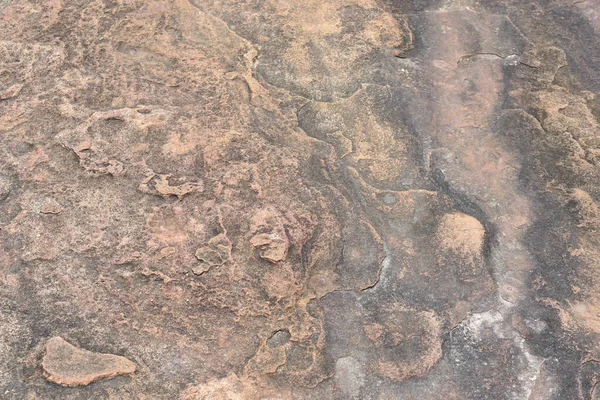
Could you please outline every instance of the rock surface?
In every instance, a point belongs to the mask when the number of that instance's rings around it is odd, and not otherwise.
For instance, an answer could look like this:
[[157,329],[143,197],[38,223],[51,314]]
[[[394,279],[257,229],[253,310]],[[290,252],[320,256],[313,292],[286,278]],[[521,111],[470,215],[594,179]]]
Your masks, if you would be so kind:
[[108,354],[95,353],[87,350],[77,348],[60,337],[55,337],[48,340],[46,344],[46,351],[41,364],[44,371],[44,375],[47,380],[51,382],[70,387],[87,385],[98,380],[110,378],[120,375],[135,373],[136,368],[134,363],[124,357]]
[[[599,397],[600,363],[600,125],[600,0],[0,0],[0,397],[8,399],[406,399],[591,400]],[[96,357],[53,338],[42,366],[42,349],[47,338],[60,335],[91,349],[126,355],[137,363],[137,373],[74,388],[47,383],[44,375],[72,384],[133,367],[126,362],[83,377],[84,367],[61,376],[53,367],[74,368],[73,362],[50,365],[56,344],[73,357]]]

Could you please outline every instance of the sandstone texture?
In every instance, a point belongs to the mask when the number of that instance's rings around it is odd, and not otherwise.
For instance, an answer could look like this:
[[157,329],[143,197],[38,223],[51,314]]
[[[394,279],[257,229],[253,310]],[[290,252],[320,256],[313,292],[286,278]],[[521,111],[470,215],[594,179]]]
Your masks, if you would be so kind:
[[600,168],[600,0],[0,0],[0,398],[21,400],[236,399],[592,400],[600,398]]
[[123,357],[114,355],[97,353],[92,352],[78,348],[70,344],[60,337],[55,337],[48,340],[46,344],[46,352],[42,361],[42,366],[45,378],[49,381],[55,383],[65,386],[84,386],[98,380],[131,373],[135,372],[136,367],[131,361]]

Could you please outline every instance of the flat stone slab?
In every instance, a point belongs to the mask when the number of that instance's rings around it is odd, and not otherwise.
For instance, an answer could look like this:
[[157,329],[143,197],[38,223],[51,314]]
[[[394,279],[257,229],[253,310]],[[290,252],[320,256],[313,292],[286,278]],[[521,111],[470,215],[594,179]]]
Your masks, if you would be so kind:
[[136,368],[135,364],[131,361],[124,357],[116,355],[97,353],[75,347],[60,337],[54,337],[49,339],[46,345],[46,353],[43,358],[42,365],[45,377],[48,381],[68,387],[85,386],[96,381],[135,372]]

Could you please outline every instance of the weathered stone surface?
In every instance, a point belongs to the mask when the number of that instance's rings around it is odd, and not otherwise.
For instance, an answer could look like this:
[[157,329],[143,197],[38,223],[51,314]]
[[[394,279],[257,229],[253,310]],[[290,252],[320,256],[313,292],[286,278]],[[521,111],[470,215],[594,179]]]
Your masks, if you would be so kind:
[[61,205],[53,199],[49,199],[45,201],[44,201],[41,207],[40,208],[40,213],[45,214],[58,214],[62,213],[63,209]]
[[261,387],[245,379],[240,379],[236,374],[231,374],[225,378],[218,380],[212,380],[204,385],[192,387],[185,391],[180,398],[182,400],[207,400],[211,399],[220,400],[288,400],[292,399],[292,394],[287,391],[277,391],[270,389]]
[[[600,0],[247,0],[0,0],[0,397],[10,399],[412,399],[594,399],[600,374],[600,279],[596,269],[600,260]],[[136,360],[136,374],[75,388],[47,384],[44,374],[42,341],[56,331],[91,349],[108,349]]]
[[44,371],[45,378],[51,382],[70,387],[81,386],[87,385],[98,380],[110,378],[120,375],[135,373],[136,368],[135,364],[126,358],[117,355],[96,353],[75,347],[60,337],[53,337],[46,342],[46,351],[41,364]]
[[9,195],[11,190],[11,181],[9,177],[2,175],[0,175],[0,201],[2,201],[6,199]]

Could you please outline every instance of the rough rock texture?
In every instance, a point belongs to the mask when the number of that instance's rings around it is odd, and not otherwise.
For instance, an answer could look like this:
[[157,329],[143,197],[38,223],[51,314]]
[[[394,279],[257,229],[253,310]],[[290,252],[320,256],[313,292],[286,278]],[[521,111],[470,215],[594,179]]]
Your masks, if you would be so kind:
[[[600,371],[600,0],[0,0],[0,397],[4,399],[525,399],[600,399]],[[137,373],[74,388],[48,383],[44,374],[64,383],[92,382],[49,370],[57,335],[97,352],[122,355],[135,364]],[[59,367],[82,373],[75,361],[64,360]]]
[[60,337],[55,337],[48,340],[46,344],[46,351],[41,364],[44,371],[44,375],[47,380],[51,382],[70,387],[87,385],[97,380],[110,378],[121,375],[134,373],[136,368],[134,363],[124,357],[108,354],[96,353],[78,348],[70,344]]

